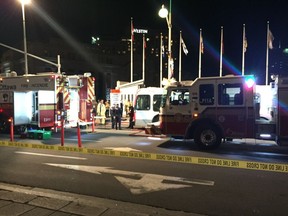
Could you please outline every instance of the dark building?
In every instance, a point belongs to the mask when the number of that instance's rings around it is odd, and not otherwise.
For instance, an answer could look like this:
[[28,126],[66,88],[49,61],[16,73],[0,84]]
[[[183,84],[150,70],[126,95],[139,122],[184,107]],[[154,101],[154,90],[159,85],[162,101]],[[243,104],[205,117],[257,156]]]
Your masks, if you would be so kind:
[[271,52],[269,60],[269,74],[272,75],[272,74],[285,76],[286,75],[287,77],[288,71],[288,48],[281,48],[281,46],[277,47],[275,47]]
[[[28,41],[27,46],[28,53],[32,54],[52,62],[57,63],[57,56],[60,55],[61,72],[68,74],[81,74],[89,71],[96,79],[96,95],[97,99],[101,98],[105,98],[107,89],[115,88],[118,80],[123,81],[130,82],[131,66],[131,42],[129,39],[103,40],[94,38],[93,43],[89,44],[80,43],[74,44],[69,43],[59,38],[55,38],[45,41]],[[133,81],[142,79],[143,73],[143,61],[145,62],[145,86],[154,86],[158,87],[160,83],[160,34],[153,30],[145,34],[145,56],[143,60],[143,34],[135,34],[133,45]],[[16,71],[18,75],[23,75],[25,66],[24,61],[24,55],[13,50],[5,49],[1,57],[1,73],[7,73],[12,71]],[[28,72],[31,74],[42,72],[57,72],[57,67],[53,65],[28,56]],[[162,62],[163,77],[167,77],[168,40],[167,36],[163,36],[164,53],[162,57]],[[177,43],[172,46],[176,51],[174,56],[178,55],[177,47]],[[177,71],[176,58],[174,58],[175,67],[174,71]],[[175,74],[176,78],[179,75]]]

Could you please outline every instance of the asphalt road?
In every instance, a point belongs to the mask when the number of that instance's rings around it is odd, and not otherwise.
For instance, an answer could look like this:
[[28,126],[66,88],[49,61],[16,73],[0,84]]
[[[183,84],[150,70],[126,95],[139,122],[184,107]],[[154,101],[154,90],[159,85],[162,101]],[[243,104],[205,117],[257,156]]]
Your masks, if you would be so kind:
[[[115,157],[71,152],[61,152],[57,151],[10,147],[0,146],[0,181],[8,183],[45,188],[130,202],[171,209],[209,215],[287,215],[286,206],[288,199],[288,190],[287,173],[283,173],[200,165],[162,161]],[[271,143],[259,141],[246,144],[239,141],[231,145],[226,144],[214,152],[201,152],[191,143],[184,143],[177,140],[171,140],[164,138],[150,138],[142,136],[131,136],[131,133],[137,133],[137,131],[121,131],[108,133],[109,129],[94,133],[82,133],[82,145],[88,147],[122,149],[122,151],[131,151],[156,152],[166,154],[200,156],[238,160],[249,160],[267,162],[287,163],[288,152],[286,148],[279,148]],[[49,140],[25,140],[25,142],[45,143],[51,145],[59,145],[59,137],[55,136]],[[71,134],[67,133],[67,145],[77,145],[78,140],[72,130]]]

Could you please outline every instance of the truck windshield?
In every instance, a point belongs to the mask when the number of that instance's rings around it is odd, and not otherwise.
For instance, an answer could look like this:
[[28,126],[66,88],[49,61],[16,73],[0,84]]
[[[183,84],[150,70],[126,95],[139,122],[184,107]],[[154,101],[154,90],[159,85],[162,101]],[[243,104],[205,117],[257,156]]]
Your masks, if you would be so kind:
[[187,89],[174,89],[173,91],[172,89],[170,96],[169,95],[169,100],[171,105],[185,105],[189,104],[189,90]]

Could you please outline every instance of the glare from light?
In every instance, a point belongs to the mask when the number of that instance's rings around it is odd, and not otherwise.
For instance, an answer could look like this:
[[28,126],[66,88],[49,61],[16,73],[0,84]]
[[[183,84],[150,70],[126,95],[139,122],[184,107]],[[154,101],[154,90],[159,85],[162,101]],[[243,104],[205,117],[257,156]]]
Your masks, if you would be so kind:
[[153,144],[150,142],[136,142],[135,144],[139,146],[147,146]]
[[247,85],[248,88],[251,88],[253,86],[255,82],[253,78],[249,77],[249,78],[245,80],[247,81],[245,81]]
[[148,139],[153,140],[163,140],[159,137],[148,137]]
[[166,9],[164,5],[162,5],[162,7],[159,11],[158,15],[162,18],[166,18],[168,15],[168,10]]
[[26,5],[31,3],[31,0],[18,0],[21,4]]
[[260,134],[261,139],[262,138],[267,138],[265,139],[270,138],[271,138],[271,135],[269,134]]
[[64,39],[65,39],[68,44],[72,47],[86,60],[91,63],[92,67],[94,67],[98,70],[103,70],[103,68],[99,66],[98,62],[91,58],[91,57],[83,48],[78,41],[71,36],[67,31],[54,20],[40,7],[36,5],[34,5],[33,10],[34,8],[34,12],[35,12],[54,30]]

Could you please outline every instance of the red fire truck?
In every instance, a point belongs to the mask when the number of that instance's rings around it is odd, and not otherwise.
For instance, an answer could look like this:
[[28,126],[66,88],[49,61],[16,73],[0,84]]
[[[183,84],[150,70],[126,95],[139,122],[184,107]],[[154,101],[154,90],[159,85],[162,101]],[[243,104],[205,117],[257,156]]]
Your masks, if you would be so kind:
[[[218,147],[222,141],[235,138],[250,138],[274,140],[280,145],[288,145],[288,129],[287,125],[288,119],[288,78],[275,76],[273,82],[266,86],[257,86],[253,76],[225,76],[223,77],[211,77],[199,78],[194,81],[177,83],[167,87],[167,92],[160,110],[160,117],[159,128],[161,133],[172,136],[181,136],[187,139],[193,139],[198,146],[204,149],[209,149]],[[153,131],[150,126],[146,131]]]
[[92,118],[91,113],[92,107],[92,102],[95,98],[94,82],[94,78],[87,73],[83,75],[72,75],[70,76],[52,72],[50,73],[42,73],[19,76],[11,74],[10,76],[0,77],[0,126],[3,131],[9,129],[7,123],[8,119],[13,118],[15,127],[21,128],[29,126],[30,127],[35,127],[39,129],[55,129],[61,126],[60,122],[62,115],[65,119],[65,126],[75,126],[78,124],[92,124]]

